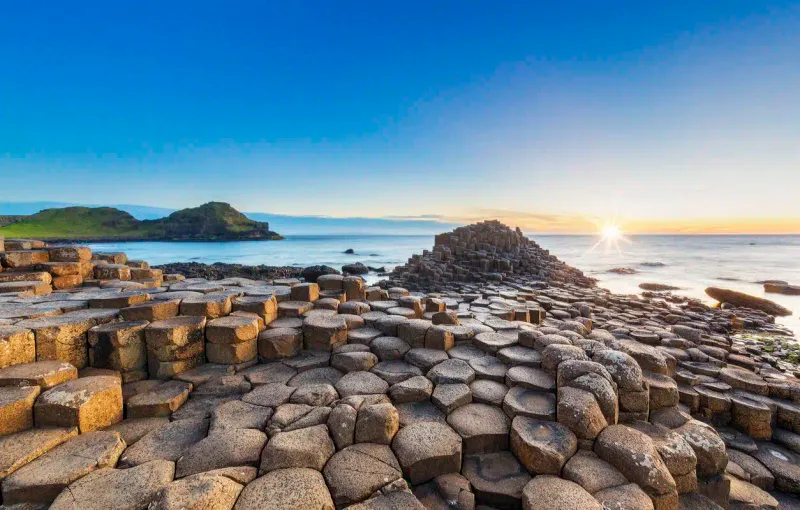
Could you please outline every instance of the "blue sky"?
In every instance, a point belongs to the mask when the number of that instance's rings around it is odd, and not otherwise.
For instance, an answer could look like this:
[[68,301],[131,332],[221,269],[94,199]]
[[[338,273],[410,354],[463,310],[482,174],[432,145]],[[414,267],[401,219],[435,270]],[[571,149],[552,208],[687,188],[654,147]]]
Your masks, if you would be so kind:
[[666,2],[257,2],[153,1],[16,3],[4,6],[0,26],[0,201],[53,201],[91,203],[124,203],[177,208],[214,200],[226,201],[242,210],[294,215],[437,217],[456,222],[496,216],[534,231],[591,231],[597,223],[617,221],[629,230],[765,230],[764,225],[800,225],[800,203],[793,196],[800,180],[800,9],[790,2],[676,0]]

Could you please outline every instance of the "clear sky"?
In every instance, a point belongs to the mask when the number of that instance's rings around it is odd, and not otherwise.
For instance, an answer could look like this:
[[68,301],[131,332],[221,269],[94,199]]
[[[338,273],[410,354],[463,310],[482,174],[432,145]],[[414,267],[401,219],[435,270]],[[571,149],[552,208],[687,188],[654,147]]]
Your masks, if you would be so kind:
[[752,0],[696,1],[352,1],[84,1],[7,2],[0,18],[0,201],[56,201],[90,203],[124,203],[179,208],[214,200],[227,201],[241,210],[295,215],[435,217],[456,221],[498,217],[531,231],[556,232],[594,231],[597,225],[616,220],[627,232],[800,232],[800,3]]

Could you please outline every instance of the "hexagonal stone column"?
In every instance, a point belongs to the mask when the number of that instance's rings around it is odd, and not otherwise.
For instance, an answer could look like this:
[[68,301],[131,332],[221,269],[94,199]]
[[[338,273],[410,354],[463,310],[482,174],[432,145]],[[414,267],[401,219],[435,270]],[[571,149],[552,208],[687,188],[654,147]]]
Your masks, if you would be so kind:
[[205,316],[179,316],[172,318],[154,322],[147,326],[145,330],[145,336],[148,354],[148,370],[151,378],[166,379],[195,367],[204,361],[205,336],[204,331],[206,320]]
[[287,358],[291,358],[299,354],[303,346],[303,334],[301,330],[290,328],[271,328],[260,333],[257,343],[259,356],[264,360],[270,360]]
[[30,363],[35,361],[35,337],[32,331],[12,325],[6,326],[0,325],[0,369],[13,365],[25,363]]
[[255,359],[257,352],[257,337],[259,333],[258,321],[255,317],[239,316],[228,316],[210,321],[206,326],[206,356],[209,362],[228,364],[241,364]]
[[298,301],[304,301],[313,302],[319,299],[320,291],[320,286],[316,283],[302,283],[291,287],[291,300]]
[[147,358],[146,353],[145,328],[149,323],[144,321],[136,322],[117,322],[104,324],[91,328],[88,333],[89,353],[89,363],[91,367],[117,370],[123,374],[123,380],[127,379],[124,374],[131,372],[137,372],[146,371]]
[[414,485],[422,484],[442,474],[461,471],[462,445],[461,437],[446,424],[434,422],[418,422],[405,427],[396,434],[392,444],[392,448],[402,467],[405,477]]
[[330,351],[346,343],[347,341],[347,325],[345,319],[339,316],[312,316],[305,319],[303,323],[303,337],[305,349],[311,350]]
[[204,317],[212,319],[228,315],[232,310],[231,298],[228,294],[220,293],[209,293],[201,296],[193,297],[189,297],[182,300],[180,306],[180,315]]
[[68,362],[80,370],[88,365],[88,354],[87,331],[96,324],[91,319],[65,314],[63,315],[25,320],[16,324],[16,326],[33,330],[35,336],[37,361],[50,360],[59,360]]
[[278,314],[278,304],[275,296],[243,296],[232,299],[232,310],[254,313],[258,315],[268,324],[276,319]]
[[518,415],[513,422],[511,432],[511,450],[532,475],[560,475],[562,469],[565,464],[577,451],[578,443],[577,437],[566,427],[558,423],[538,420]]
[[236,510],[258,510],[266,508],[310,508],[326,510],[331,510],[335,507],[321,472],[307,468],[291,468],[272,471],[248,484],[244,489],[236,503]]
[[19,503],[30,503],[49,504],[70,484],[97,469],[114,466],[125,448],[125,444],[117,432],[95,431],[71,439],[17,470],[3,481],[2,488],[3,503],[10,506]]
[[46,390],[64,382],[78,378],[78,372],[76,368],[67,362],[59,361],[39,361],[37,362],[11,366],[0,370],[0,386],[39,386],[42,390]]
[[41,390],[38,386],[17,387],[0,387],[0,436],[25,430],[33,427],[33,409],[34,403]]
[[78,427],[81,434],[106,427],[123,420],[123,404],[120,380],[112,376],[90,376],[63,383],[42,393],[37,400],[34,409],[37,426]]
[[509,441],[509,432],[511,421],[499,407],[476,403],[471,403],[458,408],[447,417],[447,421],[462,438],[463,442],[463,451],[465,455],[481,453],[489,453],[508,449]]

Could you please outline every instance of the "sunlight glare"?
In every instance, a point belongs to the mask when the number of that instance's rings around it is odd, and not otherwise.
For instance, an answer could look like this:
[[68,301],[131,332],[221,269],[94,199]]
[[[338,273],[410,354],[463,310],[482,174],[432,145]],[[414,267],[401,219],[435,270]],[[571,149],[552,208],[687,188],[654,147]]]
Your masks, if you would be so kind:
[[607,222],[600,225],[598,225],[599,230],[598,234],[600,239],[589,250],[590,253],[595,251],[597,248],[602,246],[604,252],[607,253],[613,252],[622,253],[620,243],[630,244],[630,240],[626,238],[622,229],[619,225],[614,222]]
[[621,229],[617,225],[611,224],[606,224],[601,230],[601,234],[604,239],[612,241],[619,239],[622,235]]

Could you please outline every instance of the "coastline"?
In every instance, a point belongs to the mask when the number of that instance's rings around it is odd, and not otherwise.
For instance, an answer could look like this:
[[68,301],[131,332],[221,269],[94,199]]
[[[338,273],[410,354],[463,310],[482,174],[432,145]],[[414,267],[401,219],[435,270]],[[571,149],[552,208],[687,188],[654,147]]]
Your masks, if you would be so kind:
[[[518,232],[492,221],[437,235],[433,248],[413,255],[374,286],[330,268],[191,263],[155,267],[122,252],[98,252],[84,246],[24,248],[3,253],[5,292],[0,302],[0,322],[20,343],[13,346],[12,367],[0,369],[0,380],[19,377],[20,371],[35,377],[40,365],[34,361],[54,330],[72,347],[58,354],[59,367],[69,367],[77,379],[57,383],[53,406],[63,405],[64,396],[104,395],[109,391],[129,395],[113,401],[99,397],[96,404],[115,411],[122,428],[162,411],[154,432],[199,415],[253,426],[208,433],[205,424],[185,457],[196,463],[198,474],[230,466],[230,442],[244,437],[246,428],[256,440],[252,446],[252,464],[271,462],[279,455],[275,445],[292,433],[302,448],[324,451],[319,466],[337,476],[318,477],[315,491],[336,493],[346,478],[345,457],[363,442],[385,445],[383,454],[399,467],[392,473],[409,499],[435,494],[436,486],[424,483],[439,475],[464,476],[468,488],[493,481],[460,460],[501,455],[509,470],[527,478],[523,482],[559,478],[538,476],[541,443],[560,452],[557,474],[580,450],[591,450],[609,471],[644,501],[713,500],[725,505],[740,494],[731,488],[748,482],[724,474],[729,454],[748,452],[764,462],[776,481],[767,496],[790,502],[795,480],[781,479],[794,458],[800,350],[782,341],[789,336],[773,317],[757,308],[710,306],[694,299],[617,295],[598,286],[582,271],[564,262]],[[594,495],[573,481],[569,491],[593,503]],[[435,470],[422,476],[406,467],[422,458],[423,467]],[[98,412],[94,429],[117,425]],[[125,460],[137,453],[137,444],[118,450]],[[649,494],[652,477],[657,475],[662,492]],[[89,269],[82,275],[63,275],[64,268]],[[365,500],[376,491],[360,487],[358,501]],[[456,460],[443,466],[438,448]],[[650,458],[644,468],[627,459]],[[190,278],[162,270],[196,272]],[[17,433],[26,434],[35,424],[23,424]],[[38,401],[48,402],[53,391],[43,392]],[[22,348],[24,339],[34,340],[32,350]],[[84,435],[65,444],[79,445]],[[186,473],[188,460],[177,460]],[[39,279],[19,280],[23,273]]]

